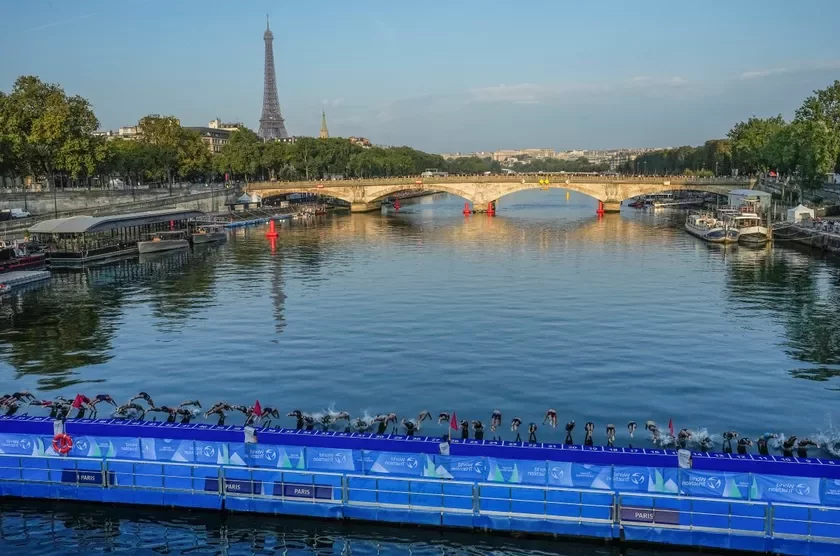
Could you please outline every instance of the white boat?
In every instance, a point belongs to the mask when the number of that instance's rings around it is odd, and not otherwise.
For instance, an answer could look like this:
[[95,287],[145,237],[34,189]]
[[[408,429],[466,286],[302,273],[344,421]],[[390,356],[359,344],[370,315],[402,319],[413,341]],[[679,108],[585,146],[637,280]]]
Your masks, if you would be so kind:
[[226,241],[227,237],[224,231],[224,225],[202,225],[196,228],[195,232],[190,236],[194,245]]
[[155,253],[165,251],[189,248],[189,244],[184,231],[171,231],[167,232],[158,232],[150,235],[150,239],[137,242],[138,252],[141,254]]
[[740,232],[739,242],[754,245],[764,245],[769,239],[768,228],[762,225],[761,217],[757,213],[742,212],[727,216],[726,221]]
[[713,216],[693,213],[690,213],[687,217],[685,223],[685,229],[690,233],[706,241],[714,243],[735,243],[739,240],[740,233],[737,229],[728,226],[725,222],[720,220]]

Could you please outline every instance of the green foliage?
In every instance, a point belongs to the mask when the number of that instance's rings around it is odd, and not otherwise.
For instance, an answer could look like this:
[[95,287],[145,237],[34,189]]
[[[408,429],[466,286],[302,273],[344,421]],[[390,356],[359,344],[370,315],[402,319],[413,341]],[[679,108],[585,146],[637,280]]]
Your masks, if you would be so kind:
[[731,139],[734,165],[742,173],[748,173],[767,172],[775,162],[769,158],[769,146],[774,136],[787,125],[780,114],[779,116],[764,119],[752,117],[745,122],[738,122],[727,135]]
[[543,172],[592,172],[605,171],[609,169],[609,164],[592,164],[584,157],[580,157],[573,161],[547,158],[545,159],[533,159],[527,158],[522,162],[514,164],[513,169],[518,172],[530,173]]
[[634,174],[675,175],[679,174],[690,175],[712,175],[716,172],[720,175],[730,175],[732,166],[731,143],[728,139],[708,140],[703,146],[697,147],[684,146],[671,149],[653,151],[643,154],[622,166],[621,172]]
[[78,96],[68,97],[58,85],[44,83],[34,76],[22,76],[17,79],[10,94],[3,95],[0,104],[0,154],[4,170],[36,176],[45,174],[51,182],[56,173],[63,173],[76,179],[92,175],[97,165],[105,159],[105,152],[100,141],[91,135],[99,125],[88,101]]

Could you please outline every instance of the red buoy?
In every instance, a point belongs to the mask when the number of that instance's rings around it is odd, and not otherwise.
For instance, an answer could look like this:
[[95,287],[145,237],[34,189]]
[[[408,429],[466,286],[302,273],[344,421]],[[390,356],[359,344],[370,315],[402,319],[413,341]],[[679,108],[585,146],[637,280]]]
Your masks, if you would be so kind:
[[279,234],[276,230],[275,226],[275,222],[273,219],[269,221],[269,229],[267,233],[266,231],[266,238],[272,239],[273,238],[277,238]]
[[468,202],[465,202],[463,213],[465,215],[470,215],[472,211]]
[[603,216],[605,212],[604,207],[604,202],[599,200],[598,204],[598,208],[596,212],[598,216]]
[[495,202],[489,202],[488,205],[487,214],[491,216],[495,215]]
[[395,201],[393,206],[394,206],[395,211],[399,211],[401,207],[398,197]]

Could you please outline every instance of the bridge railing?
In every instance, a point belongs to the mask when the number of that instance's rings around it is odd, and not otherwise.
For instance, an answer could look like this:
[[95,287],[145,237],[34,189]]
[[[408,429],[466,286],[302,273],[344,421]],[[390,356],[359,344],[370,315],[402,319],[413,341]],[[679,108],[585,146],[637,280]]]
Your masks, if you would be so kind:
[[565,174],[552,175],[532,174],[519,174],[515,175],[454,175],[443,177],[429,177],[415,176],[384,178],[331,180],[286,181],[254,182],[247,184],[246,189],[251,190],[278,189],[313,189],[340,187],[405,185],[415,187],[430,188],[437,184],[476,183],[531,183],[538,184],[540,180],[548,180],[550,184],[576,183],[597,184],[605,183],[616,184],[662,184],[668,182],[673,185],[719,185],[742,186],[752,185],[755,181],[749,178],[728,177],[706,178],[679,176],[600,176]]

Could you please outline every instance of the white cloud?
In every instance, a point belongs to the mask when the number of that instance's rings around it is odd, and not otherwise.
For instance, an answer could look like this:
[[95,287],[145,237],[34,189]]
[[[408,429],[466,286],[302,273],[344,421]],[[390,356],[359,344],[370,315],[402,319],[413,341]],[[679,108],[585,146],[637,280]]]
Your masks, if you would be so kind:
[[756,79],[784,74],[804,72],[818,70],[823,70],[840,69],[840,60],[824,60],[822,61],[802,63],[796,66],[788,67],[780,67],[768,69],[754,70],[747,71],[740,74],[739,78],[743,80]]

